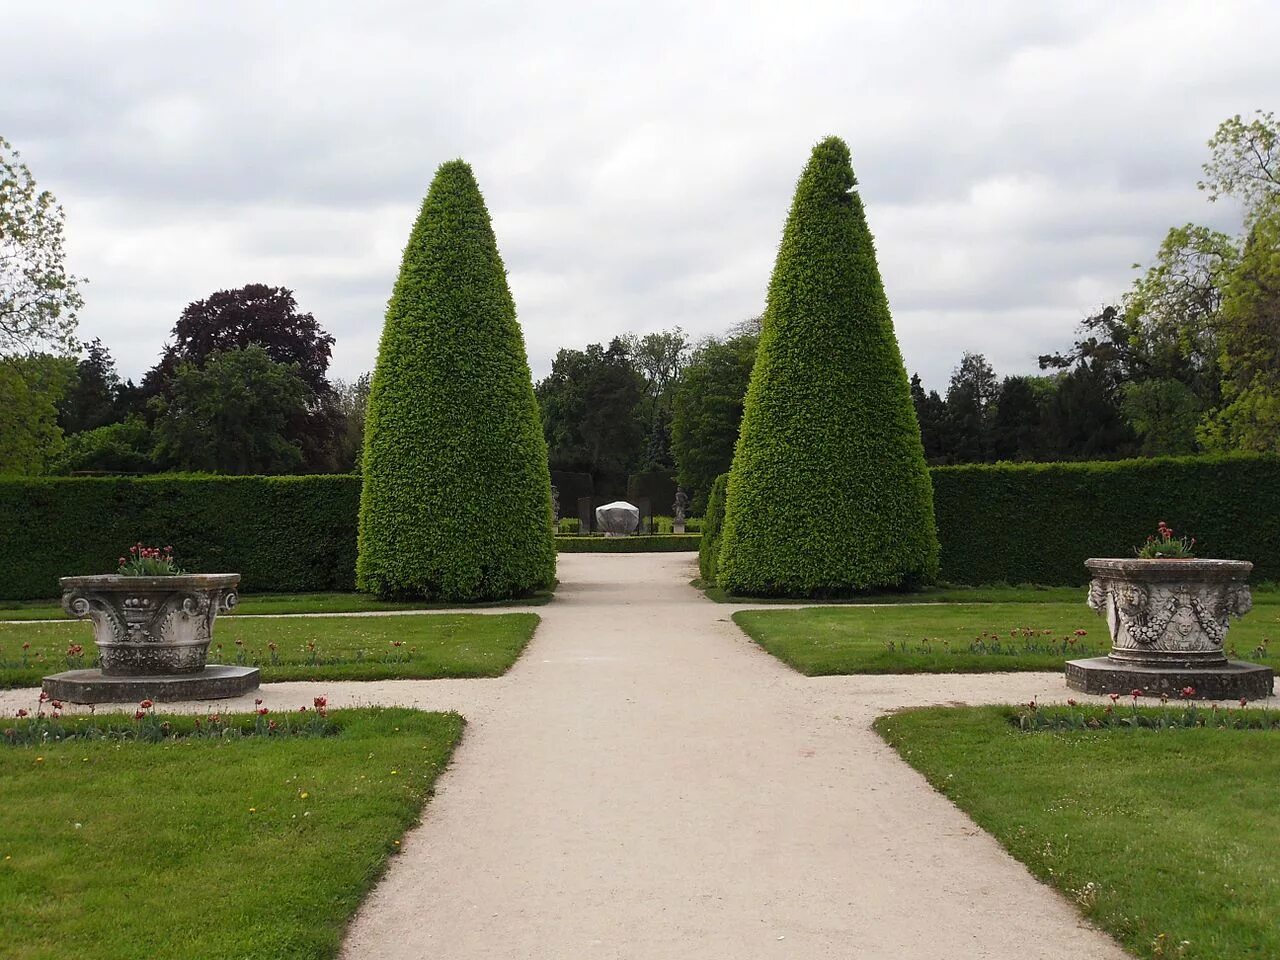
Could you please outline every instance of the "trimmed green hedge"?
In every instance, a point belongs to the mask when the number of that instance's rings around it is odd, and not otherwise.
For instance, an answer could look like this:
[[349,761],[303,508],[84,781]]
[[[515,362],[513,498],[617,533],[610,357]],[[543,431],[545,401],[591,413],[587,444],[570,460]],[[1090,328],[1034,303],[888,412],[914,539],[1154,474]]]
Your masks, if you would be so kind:
[[550,470],[550,482],[558,489],[561,519],[577,518],[578,501],[581,497],[594,497],[594,483],[591,473]]
[[701,579],[710,585],[716,583],[718,575],[718,563],[721,540],[721,532],[725,509],[725,492],[729,474],[726,472],[716,477],[711,487],[703,527],[703,536],[699,551],[699,567]]
[[557,551],[563,553],[594,552],[607,553],[679,552],[693,552],[698,550],[701,539],[701,534],[668,534],[664,535],[641,535],[622,537],[588,536],[555,536]]
[[677,485],[674,471],[656,470],[648,472],[629,475],[627,486],[627,501],[633,504],[638,504],[640,499],[649,499],[652,515],[668,515],[673,511],[677,490]]
[[[114,571],[116,558],[135,540],[173,547],[186,568],[194,572],[240,571],[245,592],[306,592],[353,589],[359,476],[223,477],[165,475],[139,478],[0,478],[0,600],[43,599],[56,595],[59,576]],[[1239,456],[1087,463],[939,467],[932,471],[945,581],[964,584],[1021,583],[1075,586],[1088,580],[1082,561],[1089,556],[1129,556],[1161,520],[1197,538],[1197,552],[1204,556],[1247,559],[1255,563],[1254,581],[1280,580],[1280,456]],[[560,551],[693,550],[702,545],[702,577],[711,581],[706,565],[722,515],[723,498],[710,504],[699,535],[616,538],[555,537]]]
[[498,600],[548,588],[555,578],[548,454],[522,335],[485,203],[468,164],[456,159],[439,167],[409,238],[387,313],[371,385],[365,429],[357,572],[357,587],[385,598],[456,602]]
[[[653,522],[653,534],[669,535],[674,533],[674,520],[671,516],[655,515],[651,518]],[[685,522],[685,533],[701,533],[703,525],[702,517],[687,516]]]
[[757,354],[744,404],[740,430],[726,490],[717,579],[732,594],[807,598],[844,595],[869,589],[910,586],[932,580],[938,572],[939,554],[929,476],[909,386],[846,143],[831,136],[819,143],[799,180],[770,282]]
[[138,478],[0,478],[0,599],[39,599],[57,596],[60,576],[115,573],[118,558],[138,539],[149,545],[172,545],[179,561],[189,572],[240,572],[242,591],[295,592],[353,590],[360,477],[347,475],[253,477],[167,475]]
[[1002,582],[1053,585],[1085,584],[1089,578],[1082,561],[1091,556],[1129,557],[1163,519],[1180,534],[1195,536],[1198,556],[1253,561],[1253,581],[1280,580],[1280,457],[1236,455],[1099,462],[938,467],[933,470],[935,511],[942,547],[940,579],[948,582],[974,584]]

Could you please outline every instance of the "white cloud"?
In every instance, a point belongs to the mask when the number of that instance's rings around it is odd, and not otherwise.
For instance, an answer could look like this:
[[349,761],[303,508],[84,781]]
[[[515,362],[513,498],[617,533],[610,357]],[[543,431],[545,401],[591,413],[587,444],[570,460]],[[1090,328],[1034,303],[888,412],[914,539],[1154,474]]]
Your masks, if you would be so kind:
[[1263,106],[1280,83],[1273,47],[1280,11],[1265,3],[989,4],[968,8],[922,3],[727,4],[299,3],[40,5],[8,11],[0,87],[0,129],[66,206],[73,268],[90,277],[82,335],[102,337],[132,376],[149,367],[182,306],[219,288],[257,281],[288,285],[336,338],[333,373],[348,378],[371,366],[400,251],[434,168],[455,155],[472,161],[491,210],[536,374],[545,373],[556,348],[677,324],[700,336],[760,311],[790,194],[813,142],[831,132],[850,142],[907,364],[939,388],[965,348],[986,352],[1003,372],[1031,371],[1038,354],[1067,344],[1074,321],[1120,293],[1172,224],[1195,220],[1232,228],[1232,210],[1208,206],[1194,188],[1209,136],[1221,118]]

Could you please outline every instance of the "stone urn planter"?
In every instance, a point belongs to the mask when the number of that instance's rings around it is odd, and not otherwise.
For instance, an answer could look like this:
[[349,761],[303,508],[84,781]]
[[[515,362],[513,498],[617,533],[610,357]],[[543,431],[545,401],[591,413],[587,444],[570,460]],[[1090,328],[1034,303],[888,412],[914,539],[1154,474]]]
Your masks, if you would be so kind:
[[1146,695],[1180,697],[1192,689],[1197,699],[1256,699],[1271,695],[1274,671],[1267,667],[1227,659],[1225,642],[1231,619],[1246,615],[1253,605],[1247,581],[1253,567],[1250,562],[1191,558],[1090,558],[1084,562],[1092,577],[1088,595],[1088,606],[1107,620],[1113,648],[1107,657],[1070,661],[1065,668],[1068,686],[1089,693],[1128,695],[1138,689]]
[[112,574],[61,578],[63,608],[71,617],[92,621],[99,662],[96,669],[71,671],[45,678],[44,689],[53,697],[80,703],[121,702],[149,699],[160,701],[221,698],[238,695],[258,687],[258,668],[206,665],[216,614],[230,611],[236,604],[240,574],[184,574],[161,576],[127,576]]

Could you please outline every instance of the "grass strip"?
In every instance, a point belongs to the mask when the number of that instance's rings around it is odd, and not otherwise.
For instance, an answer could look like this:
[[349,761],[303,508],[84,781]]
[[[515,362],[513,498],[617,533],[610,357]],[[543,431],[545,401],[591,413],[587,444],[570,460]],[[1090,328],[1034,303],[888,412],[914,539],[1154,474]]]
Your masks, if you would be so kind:
[[[1073,603],[932,604],[917,606],[812,607],[803,609],[737,611],[733,621],[766,650],[805,675],[943,673],[1062,670],[1067,660],[1106,655],[1110,647],[1106,623],[1078,600]],[[1269,664],[1272,636],[1280,636],[1280,605],[1260,604],[1249,616],[1232,625],[1227,642],[1231,655]]]
[[337,956],[344,928],[419,814],[463,729],[460,716],[399,709],[333,711],[337,735],[311,738],[248,737],[224,740],[195,738],[158,743],[75,740],[38,746],[0,746],[0,903],[0,943],[8,960],[58,960],[75,957],[116,960],[166,956],[214,960],[313,960]]
[[[366,594],[350,592],[322,592],[290,594],[241,594],[236,608],[222,617],[242,615],[308,614],[459,609],[457,604],[431,603],[416,601],[386,601]],[[25,601],[0,601],[0,620],[60,620],[68,617],[56,599]],[[553,599],[553,590],[546,590],[518,599],[467,604],[468,609],[498,608],[513,606],[539,606]]]
[[[910,591],[872,592],[851,597],[824,599],[799,599],[768,597],[750,597],[731,594],[720,587],[695,578],[690,584],[714,602],[738,605],[792,605],[803,603],[826,606],[843,606],[939,603],[1008,603],[1083,602],[1088,588],[1078,586],[1000,585],[983,586],[943,585]],[[1269,582],[1251,587],[1255,605],[1280,605],[1280,591],[1275,583]]]
[[[260,666],[263,682],[291,680],[357,680],[497,677],[511,667],[531,638],[540,618],[532,613],[505,614],[429,614],[388,617],[276,619],[231,618],[217,621],[209,662]],[[94,654],[91,625],[83,621],[0,624],[0,688],[35,686],[49,673],[93,666]]]
[[1275,784],[1280,778],[1280,730],[1179,727],[1025,732],[1015,727],[1016,707],[913,709],[877,719],[876,730],[914,767],[1042,880],[1060,890],[1090,919],[1138,957],[1189,960],[1245,960],[1280,956],[1280,926],[1274,922],[1275,903],[1280,902],[1280,804],[1275,803]]

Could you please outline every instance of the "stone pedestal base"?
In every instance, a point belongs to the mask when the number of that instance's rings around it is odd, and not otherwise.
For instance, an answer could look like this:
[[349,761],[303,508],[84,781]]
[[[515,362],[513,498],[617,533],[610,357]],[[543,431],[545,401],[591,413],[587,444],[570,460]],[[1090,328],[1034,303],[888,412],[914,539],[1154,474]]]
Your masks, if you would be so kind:
[[51,698],[79,704],[116,703],[137,703],[145,699],[161,702],[220,699],[238,696],[257,689],[261,680],[258,667],[209,665],[202,672],[188,675],[165,675],[126,677],[106,676],[98,669],[71,670],[44,678],[42,688]]
[[1272,668],[1239,661],[1202,666],[1177,665],[1167,667],[1113,660],[1107,657],[1069,661],[1066,665],[1066,682],[1069,687],[1090,694],[1107,694],[1116,693],[1128,696],[1136,689],[1142,690],[1144,695],[1156,697],[1166,693],[1171,699],[1182,699],[1181,691],[1187,687],[1195,688],[1195,699],[1215,700],[1262,699],[1272,695],[1274,674]]

